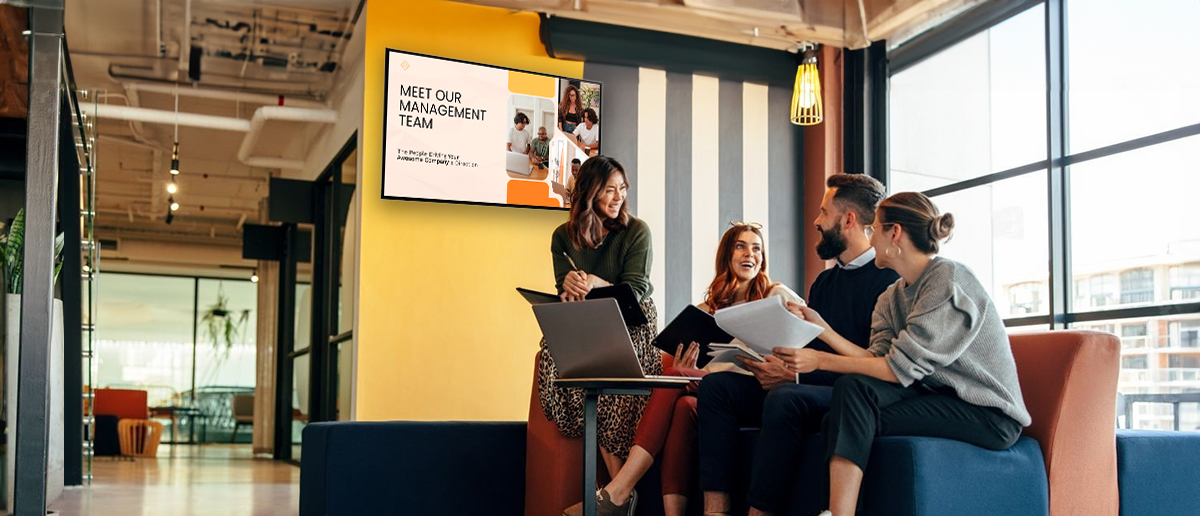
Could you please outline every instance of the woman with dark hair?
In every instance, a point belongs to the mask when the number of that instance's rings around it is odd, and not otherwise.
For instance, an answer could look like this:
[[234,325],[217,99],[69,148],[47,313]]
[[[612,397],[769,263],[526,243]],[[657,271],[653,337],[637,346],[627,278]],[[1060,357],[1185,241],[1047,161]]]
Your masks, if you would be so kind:
[[[652,344],[657,329],[657,310],[650,296],[653,290],[649,277],[652,260],[650,228],[645,222],[630,215],[626,203],[628,185],[623,166],[612,157],[596,156],[582,164],[572,193],[568,220],[553,231],[550,247],[557,291],[564,302],[583,300],[593,288],[619,284],[629,285],[640,300],[649,323],[629,328],[629,334],[642,369],[648,376],[662,373],[662,355]],[[610,473],[616,475],[629,451],[635,426],[646,404],[645,396],[605,396],[599,398],[597,426],[601,455]],[[545,417],[554,421],[563,435],[574,438],[583,434],[583,394],[581,390],[557,388],[553,382],[558,372],[543,339],[538,364],[538,394]]]
[[576,126],[581,123],[584,110],[580,93],[579,88],[573,84],[568,84],[563,93],[558,109],[558,114],[559,130],[565,133],[574,134]]
[[[688,483],[695,463],[696,417],[696,399],[678,389],[654,389],[634,434],[628,458],[598,495],[597,515],[633,514],[637,501],[635,487],[661,452],[663,505],[666,516],[684,516],[687,504]],[[755,223],[734,222],[721,238],[715,261],[715,275],[699,308],[711,314],[723,308],[776,295],[787,301],[802,303],[799,297],[782,283],[772,283],[767,274],[767,256],[761,226]],[[672,367],[665,369],[663,375],[701,377],[711,371],[733,369],[729,363],[712,362],[703,369],[695,369],[699,351],[698,343],[692,343],[686,347],[680,342]],[[564,510],[564,516],[575,516],[582,513],[582,503]],[[688,394],[696,392],[692,384]]]
[[[874,438],[894,435],[939,437],[958,440],[997,451],[1011,447],[1031,420],[1024,403],[1005,327],[989,295],[971,270],[961,264],[938,256],[939,242],[948,238],[955,224],[952,214],[942,214],[923,193],[902,192],[883,200],[878,209],[874,224],[869,228],[878,266],[895,270],[902,277],[879,297],[872,318],[870,347],[849,357],[810,350],[773,350],[798,374],[821,370],[846,374],[834,384],[831,408],[824,422],[825,453],[830,473],[830,509],[821,516],[853,516],[856,512],[858,495]],[[814,323],[821,324],[819,316],[809,316]]]

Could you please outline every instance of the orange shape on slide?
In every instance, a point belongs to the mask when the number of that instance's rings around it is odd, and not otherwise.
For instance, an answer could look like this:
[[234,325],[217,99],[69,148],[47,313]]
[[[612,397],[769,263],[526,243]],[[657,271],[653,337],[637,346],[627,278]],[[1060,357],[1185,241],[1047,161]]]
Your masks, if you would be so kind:
[[509,75],[508,86],[511,93],[550,98],[554,97],[556,88],[556,79],[552,77],[537,75],[516,71],[509,70]]
[[550,197],[550,188],[548,183],[542,182],[518,180],[509,180],[507,187],[507,203],[513,205],[556,207],[562,207],[561,201]]

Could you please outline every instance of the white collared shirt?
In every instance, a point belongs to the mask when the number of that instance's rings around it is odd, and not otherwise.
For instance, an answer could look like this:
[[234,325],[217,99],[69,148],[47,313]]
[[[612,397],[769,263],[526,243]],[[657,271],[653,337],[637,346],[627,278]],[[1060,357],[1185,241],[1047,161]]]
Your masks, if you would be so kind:
[[875,258],[876,253],[873,247],[868,247],[868,249],[857,257],[847,264],[843,264],[840,259],[840,258],[836,260],[838,266],[845,270],[851,270],[859,268],[868,264]]

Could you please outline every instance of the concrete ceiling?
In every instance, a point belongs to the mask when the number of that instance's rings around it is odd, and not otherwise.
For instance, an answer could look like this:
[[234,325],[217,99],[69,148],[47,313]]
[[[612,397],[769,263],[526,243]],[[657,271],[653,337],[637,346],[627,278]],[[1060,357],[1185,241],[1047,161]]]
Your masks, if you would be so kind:
[[[322,109],[340,71],[339,63],[362,0],[264,0],[248,1],[186,0],[84,0],[67,3],[64,20],[77,89],[86,90],[85,103],[100,105],[96,115],[97,208],[96,229],[99,239],[117,244],[116,251],[105,249],[101,262],[136,261],[148,266],[247,266],[240,258],[242,225],[262,221],[269,177],[297,174],[296,169],[280,166],[253,166],[238,153],[249,133],[245,130],[222,130],[183,123],[178,126],[180,169],[176,199],[181,206],[167,225],[171,151],[176,129],[171,115],[207,115],[246,125],[260,107],[278,105],[281,94],[285,105]],[[319,127],[312,123],[268,121],[255,135],[252,156],[302,161]],[[154,111],[155,121],[131,121],[104,110],[109,106],[128,106]],[[170,251],[198,245],[221,250],[218,255]]]

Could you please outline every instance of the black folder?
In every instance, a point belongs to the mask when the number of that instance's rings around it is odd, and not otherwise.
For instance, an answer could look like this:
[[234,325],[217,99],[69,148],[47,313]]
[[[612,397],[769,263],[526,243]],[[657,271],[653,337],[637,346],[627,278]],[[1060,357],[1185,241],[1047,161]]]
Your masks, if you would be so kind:
[[[616,300],[622,314],[626,327],[632,327],[647,324],[648,320],[641,308],[640,303],[631,286],[625,283],[606,287],[593,288],[586,297],[586,300],[612,298]],[[558,295],[517,287],[516,291],[531,304],[557,303],[561,301]]]
[[701,347],[697,363],[697,367],[703,367],[711,358],[708,354],[708,343],[729,343],[735,338],[723,330],[717,324],[713,316],[693,305],[689,305],[654,339],[653,344],[658,348],[672,355],[676,353],[678,345],[682,343],[685,347],[692,342],[698,342]]

